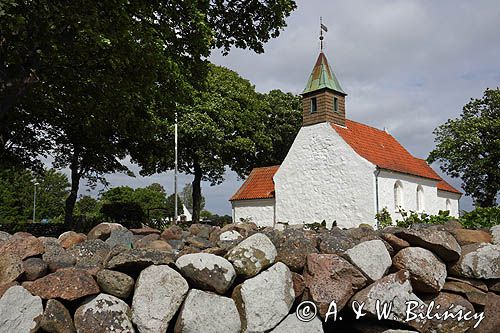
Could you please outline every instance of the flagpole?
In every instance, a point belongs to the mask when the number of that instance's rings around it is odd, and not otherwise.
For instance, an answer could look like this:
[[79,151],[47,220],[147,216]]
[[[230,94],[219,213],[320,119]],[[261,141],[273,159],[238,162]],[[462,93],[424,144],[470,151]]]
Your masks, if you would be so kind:
[[178,205],[177,184],[178,162],[178,126],[177,109],[175,112],[174,138],[175,146],[175,153],[174,180],[174,220],[173,224],[177,224],[178,214]]

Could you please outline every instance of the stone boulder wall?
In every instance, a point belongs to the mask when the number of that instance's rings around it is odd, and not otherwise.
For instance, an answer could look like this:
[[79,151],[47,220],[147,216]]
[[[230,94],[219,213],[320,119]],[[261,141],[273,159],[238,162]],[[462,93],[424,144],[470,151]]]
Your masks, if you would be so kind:
[[[253,223],[230,224],[221,228],[208,225],[195,224],[186,229],[174,225],[162,231],[146,227],[129,230],[118,224],[102,223],[86,234],[66,232],[57,237],[37,237],[25,232],[13,234],[0,232],[0,332],[50,332],[63,333],[86,332],[160,332],[188,333],[205,332],[312,332],[454,332],[500,332],[500,227],[494,227],[490,230],[467,230],[454,223],[439,226],[421,225],[408,229],[393,227],[375,231],[367,225],[345,230],[335,227],[331,229],[305,230],[297,226],[290,226],[281,231],[269,227],[260,229]],[[417,314],[422,317],[407,318],[407,314]],[[447,309],[451,315],[443,319]],[[356,318],[360,305],[362,313]],[[302,322],[298,317],[311,319]]]

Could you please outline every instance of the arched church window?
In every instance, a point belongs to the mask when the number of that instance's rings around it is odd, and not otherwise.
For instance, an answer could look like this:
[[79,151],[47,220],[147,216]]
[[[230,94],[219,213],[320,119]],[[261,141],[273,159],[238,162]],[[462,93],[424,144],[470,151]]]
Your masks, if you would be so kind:
[[425,209],[424,204],[424,193],[423,189],[421,185],[419,185],[417,186],[416,199],[417,207],[417,211],[422,211]]
[[401,208],[403,208],[403,188],[402,184],[399,180],[395,182],[394,187],[394,202],[395,210],[397,211]]
[[311,113],[313,113],[317,111],[317,99],[318,98],[314,97],[312,98],[311,99]]
[[450,199],[446,199],[446,210],[451,213],[451,201]]

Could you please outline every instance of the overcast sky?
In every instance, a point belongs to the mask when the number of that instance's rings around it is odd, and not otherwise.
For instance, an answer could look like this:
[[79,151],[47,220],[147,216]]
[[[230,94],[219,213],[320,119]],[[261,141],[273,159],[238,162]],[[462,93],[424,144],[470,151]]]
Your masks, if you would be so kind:
[[[325,35],[324,51],[347,96],[346,103],[346,117],[381,129],[385,127],[405,147],[416,157],[426,158],[434,146],[432,131],[448,119],[458,117],[464,104],[472,97],[479,98],[487,87],[493,88],[500,85],[500,6],[498,0],[484,1],[424,1],[365,0],[359,1],[302,0],[287,21],[288,25],[279,37],[266,45],[264,54],[258,55],[249,51],[233,50],[225,58],[215,51],[211,58],[214,63],[228,67],[253,83],[259,92],[266,92],[274,88],[299,94],[304,87],[319,52],[319,17],[323,15],[323,23],[330,29]],[[241,184],[234,173],[229,172],[223,184],[211,188],[207,182],[202,185],[206,201],[206,208],[219,214],[230,214],[229,198]],[[107,178],[113,186],[124,185],[136,187],[158,182],[165,186],[169,193],[173,193],[173,175],[168,173],[151,177],[130,178],[124,175],[112,175]],[[460,202],[463,209],[471,209],[471,199],[465,198]],[[192,180],[190,176],[180,176],[179,187]],[[460,188],[460,180],[450,180],[455,187]]]

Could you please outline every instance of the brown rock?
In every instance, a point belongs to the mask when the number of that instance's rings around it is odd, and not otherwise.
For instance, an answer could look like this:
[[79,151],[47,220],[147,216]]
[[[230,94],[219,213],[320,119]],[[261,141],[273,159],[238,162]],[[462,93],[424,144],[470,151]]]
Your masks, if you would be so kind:
[[0,285],[6,284],[14,281],[18,278],[23,274],[24,270],[22,262],[17,255],[10,253],[1,254],[0,259]]
[[24,259],[28,257],[40,255],[44,253],[44,248],[43,244],[39,239],[35,237],[30,234],[24,233],[16,233],[2,244],[0,247],[0,253],[5,254],[9,253],[14,255],[20,258],[20,259]]
[[206,224],[193,224],[189,227],[189,231],[192,235],[208,239],[209,238],[212,231],[213,231],[214,227]]
[[77,233],[73,231],[67,231],[59,236],[58,241],[59,239],[59,244],[65,249],[67,249],[79,243],[81,243],[87,240],[87,236],[85,234]]
[[183,232],[182,228],[179,227],[174,225],[164,230],[161,234],[161,238],[165,240],[179,240],[183,238]]
[[479,324],[477,328],[472,330],[473,333],[498,333],[500,325],[500,315],[499,317],[500,309],[500,296],[493,293],[488,293],[486,296],[484,312],[484,320]]
[[42,259],[38,258],[29,258],[23,261],[24,275],[24,279],[30,281],[32,281],[42,277],[47,273],[48,266]]
[[92,229],[90,231],[87,236],[88,240],[98,239],[105,240],[110,237],[112,230],[127,229],[120,224],[116,223],[100,223]]
[[155,240],[150,242],[149,242],[145,248],[161,250],[166,251],[173,251],[172,245],[171,247],[170,244],[163,240]]
[[54,273],[48,275],[25,286],[32,294],[40,296],[44,299],[59,298],[72,301],[86,296],[99,293],[99,287],[90,274],[82,270],[70,268],[71,269],[62,269]]
[[401,250],[405,248],[410,247],[410,244],[406,241],[390,233],[381,233],[381,238],[385,241],[393,248],[396,253]]
[[486,292],[480,290],[466,283],[457,281],[447,281],[444,285],[442,290],[457,293],[462,295],[466,297],[468,301],[475,305],[485,306]]
[[[441,292],[436,298],[432,299],[434,303],[431,313],[435,315],[439,313],[442,317],[445,312],[452,313],[459,313],[461,310],[464,314],[468,312],[471,316],[475,313],[474,308],[471,303],[461,296],[449,293]],[[448,318],[448,320],[443,320],[433,319],[429,320],[427,328],[428,333],[429,332],[464,333],[475,324],[475,321],[471,320],[470,321]],[[425,302],[429,305],[429,301]],[[449,308],[453,305],[453,308]]]
[[304,279],[302,275],[294,272],[292,272],[292,277],[293,287],[295,295],[295,298],[301,297],[303,293],[305,288],[305,284]]
[[308,254],[307,261],[303,275],[305,287],[304,298],[312,301],[317,305],[320,315],[324,317],[332,300],[336,301],[339,312],[351,297],[355,291],[363,287],[367,281],[363,274],[346,260],[336,255],[330,254]]
[[431,251],[438,256],[445,262],[452,262],[457,260],[460,258],[461,248],[453,236],[448,232],[431,228],[424,228],[417,230],[412,230],[406,229],[395,233],[396,236],[405,240],[413,246],[421,247]]
[[500,294],[500,281],[492,281],[488,287],[489,291],[496,292],[494,293]]
[[3,295],[10,287],[15,286],[20,284],[16,281],[15,281],[4,284],[0,284],[0,299]]
[[191,236],[186,239],[186,242],[190,245],[197,248],[201,249],[205,249],[210,248],[215,246],[216,245],[208,240],[208,239],[196,236]]
[[161,233],[162,232],[158,230],[150,227],[146,227],[135,229],[130,229],[131,232],[136,235],[146,235],[155,234],[160,235]]
[[52,333],[72,333],[76,332],[73,322],[72,317],[68,310],[63,304],[58,301],[54,299],[48,299],[43,316],[41,320],[40,326],[45,332]]
[[475,279],[465,278],[462,277],[460,278],[449,276],[448,275],[447,280],[452,281],[456,281],[468,284],[482,291],[487,292],[488,292],[489,289],[487,285],[483,281]]
[[318,253],[317,247],[316,237],[307,236],[308,231],[293,229],[285,229],[278,240],[276,248],[277,250],[277,254],[276,261],[282,262],[290,268],[290,270],[297,272],[302,272],[306,262],[307,255],[311,253]]
[[226,249],[218,247],[211,247],[213,248],[209,248],[202,251],[202,253],[206,253],[213,254],[219,256],[225,256],[227,252]]
[[449,231],[453,234],[453,235],[461,247],[462,246],[471,244],[482,243],[492,243],[492,239],[491,235],[487,232],[480,230],[458,229],[453,229]]
[[148,244],[153,241],[160,239],[160,235],[155,233],[153,233],[142,237],[134,241],[133,246],[135,248],[147,248]]

